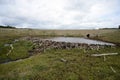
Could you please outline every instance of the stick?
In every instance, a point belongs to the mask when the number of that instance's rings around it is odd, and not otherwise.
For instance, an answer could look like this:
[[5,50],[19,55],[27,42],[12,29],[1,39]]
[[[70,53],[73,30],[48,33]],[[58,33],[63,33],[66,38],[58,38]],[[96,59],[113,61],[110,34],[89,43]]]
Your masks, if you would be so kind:
[[104,61],[106,61],[106,58],[104,54]]
[[112,68],[114,67],[110,66],[111,70],[115,73],[117,72]]
[[90,56],[102,56],[113,55],[117,55],[119,53],[105,53],[103,54],[93,54]]
[[60,59],[62,62],[66,62],[68,61],[62,58]]
[[7,57],[11,52],[13,50],[13,46],[14,45],[10,44],[10,48],[11,48],[7,54],[6,53]]

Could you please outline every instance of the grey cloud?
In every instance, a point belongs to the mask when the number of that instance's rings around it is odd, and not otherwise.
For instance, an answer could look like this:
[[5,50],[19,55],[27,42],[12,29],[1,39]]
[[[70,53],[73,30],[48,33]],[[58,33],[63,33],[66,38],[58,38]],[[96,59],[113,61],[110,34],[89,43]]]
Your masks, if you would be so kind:
[[[32,28],[37,28],[44,29],[42,28],[49,29],[80,29],[87,28],[106,27],[112,27],[112,26],[120,24],[119,21],[120,19],[117,17],[120,17],[119,12],[120,14],[120,10],[118,9],[120,6],[118,3],[119,2],[120,2],[119,0],[109,0],[109,3],[108,0],[100,0],[102,1],[97,0],[58,0],[62,3],[55,3],[55,0],[51,0],[51,3],[50,0],[40,0],[42,1],[36,0],[0,0],[0,24],[9,25]],[[64,2],[65,1],[67,2],[67,4]],[[59,6],[55,5],[58,4]],[[115,13],[118,12],[117,14]],[[97,5],[98,3],[98,7]],[[100,3],[100,7],[99,5]],[[44,3],[41,3],[42,2]],[[101,7],[102,6],[104,7]]]

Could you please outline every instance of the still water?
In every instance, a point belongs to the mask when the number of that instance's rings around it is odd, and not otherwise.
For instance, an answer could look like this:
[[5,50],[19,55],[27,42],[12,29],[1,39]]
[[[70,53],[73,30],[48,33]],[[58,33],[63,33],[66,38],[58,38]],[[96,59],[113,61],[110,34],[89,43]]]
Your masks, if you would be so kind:
[[72,37],[53,37],[55,38],[46,39],[49,40],[60,42],[64,42],[77,43],[81,43],[94,44],[107,45],[114,45],[114,44],[106,42],[95,40],[88,39],[86,38]]

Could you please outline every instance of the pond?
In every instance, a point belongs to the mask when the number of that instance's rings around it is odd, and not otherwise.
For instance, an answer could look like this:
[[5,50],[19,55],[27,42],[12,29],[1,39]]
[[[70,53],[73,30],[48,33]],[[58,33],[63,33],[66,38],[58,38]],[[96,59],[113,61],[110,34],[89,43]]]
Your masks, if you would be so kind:
[[106,42],[95,40],[88,39],[86,38],[72,37],[53,37],[55,38],[46,39],[48,40],[60,42],[64,42],[77,43],[81,43],[94,44],[107,45],[114,45],[114,44]]

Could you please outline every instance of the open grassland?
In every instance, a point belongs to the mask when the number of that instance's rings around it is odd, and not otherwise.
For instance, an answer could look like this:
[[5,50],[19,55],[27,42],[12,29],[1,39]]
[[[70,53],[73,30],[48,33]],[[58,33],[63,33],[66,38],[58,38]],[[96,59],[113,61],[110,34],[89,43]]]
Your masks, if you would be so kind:
[[45,30],[29,29],[8,29],[0,28],[0,45],[4,45],[3,44],[11,41],[17,38],[25,36],[31,36],[36,37],[34,36],[43,37],[49,37],[62,36],[77,37],[75,36],[80,37],[86,37],[87,33],[88,35],[89,33],[91,38],[103,40],[113,42],[120,43],[120,37],[119,33],[120,35],[120,30],[118,29],[109,29],[105,30],[107,29],[103,30]]
[[[14,40],[21,37],[28,36],[50,37],[59,36],[77,36],[82,37],[87,35],[85,34],[90,34],[92,38],[99,39],[112,42],[119,43],[120,43],[120,30],[43,30],[23,29],[6,29],[0,28],[0,62],[3,62],[9,60],[16,60],[18,61],[9,62],[9,63],[0,64],[0,80],[119,80],[120,78],[120,47],[110,48],[112,47],[105,47],[104,49],[96,50],[90,50],[84,51],[84,49],[77,49],[65,50],[67,49],[61,50],[62,49],[57,50],[53,49],[27,58],[29,56],[28,51],[32,48],[33,44],[32,43],[28,41],[24,41],[20,40],[13,43]],[[106,61],[104,61],[104,57],[93,57],[89,55],[94,54],[99,54],[106,53],[118,53],[118,55],[112,56],[106,56]],[[10,46],[3,46],[6,44],[12,44],[13,48],[10,54],[8,54],[8,53],[11,48]],[[26,58],[25,60],[21,58]],[[20,59],[22,60],[18,60],[16,59]],[[115,72],[112,70],[113,68]]]
[[[44,30],[30,29],[6,29],[0,28],[0,33],[1,35],[0,36],[5,36],[3,37],[12,36],[81,36],[79,37],[84,36],[86,36],[86,34],[91,34],[91,36],[98,35],[105,33],[113,32],[117,30],[113,29],[107,30]],[[9,36],[8,34],[9,32]]]
[[[15,39],[18,38],[26,36],[32,36],[47,37],[62,36],[74,36],[72,37],[76,36],[80,37],[84,37],[88,34],[89,34],[94,37],[94,36],[98,35],[102,36],[100,35],[104,35],[104,36],[100,38],[106,38],[104,39],[108,40],[106,39],[111,40],[111,38],[114,37],[115,37],[114,39],[118,38],[118,37],[120,36],[116,35],[116,31],[118,31],[117,34],[119,34],[120,32],[120,30],[113,30],[115,29],[111,30],[44,30],[30,29],[8,29],[0,28],[0,46],[6,44],[4,43],[9,43]],[[114,36],[109,36],[112,34],[110,34],[108,33],[113,33]],[[105,35],[103,34],[108,34],[110,35]],[[112,37],[110,38],[108,37]],[[116,39],[118,40],[120,39]]]
[[[119,80],[120,76],[120,63],[119,57],[120,59],[120,54],[116,56],[106,56],[106,60],[105,62],[103,56],[101,57],[93,57],[89,55],[96,53],[99,53],[116,52],[120,53],[120,48],[106,48],[98,51],[92,51],[90,50],[86,52],[83,51],[85,50],[80,49],[62,50],[50,50],[45,52],[41,54],[36,55],[26,59],[8,63],[4,64],[0,64],[0,79],[2,80],[6,79],[11,80]],[[111,70],[111,66],[116,72],[115,73]],[[62,59],[66,60],[65,62],[61,60]]]
[[110,42],[119,43],[120,45],[120,30],[116,30],[116,31],[105,33],[103,35],[103,33],[99,36],[97,37],[95,36],[92,38],[97,39]]

